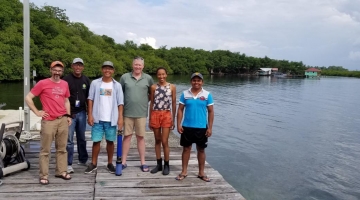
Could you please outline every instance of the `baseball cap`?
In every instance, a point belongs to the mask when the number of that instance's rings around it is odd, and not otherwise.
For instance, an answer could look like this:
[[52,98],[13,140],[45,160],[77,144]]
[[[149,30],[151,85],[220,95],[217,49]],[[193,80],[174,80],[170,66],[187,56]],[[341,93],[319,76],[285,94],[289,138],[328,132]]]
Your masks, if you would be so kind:
[[64,67],[63,63],[60,61],[53,61],[50,66],[52,68],[56,66],[59,66]]
[[80,63],[84,64],[83,60],[80,58],[75,58],[72,63],[75,64],[76,63]]
[[112,62],[110,61],[105,61],[102,66],[102,67],[106,66],[110,66],[110,67],[114,68],[114,66]]
[[198,78],[203,79],[203,75],[201,73],[197,72],[196,72],[191,75],[191,79],[193,79],[195,77],[200,77]]

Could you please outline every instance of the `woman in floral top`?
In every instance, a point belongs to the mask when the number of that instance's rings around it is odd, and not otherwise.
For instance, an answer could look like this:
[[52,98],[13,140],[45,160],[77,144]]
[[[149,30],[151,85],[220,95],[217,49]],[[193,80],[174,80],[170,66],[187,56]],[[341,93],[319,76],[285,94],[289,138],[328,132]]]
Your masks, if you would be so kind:
[[[159,171],[163,171],[163,175],[168,175],[170,171],[169,164],[169,148],[168,141],[170,130],[174,130],[176,107],[176,89],[175,85],[171,84],[166,81],[167,73],[166,69],[163,67],[158,67],[156,74],[158,79],[158,83],[152,85],[150,91],[150,107],[149,124],[149,128],[154,131],[155,143],[155,149],[157,162],[157,166],[151,170],[151,173],[156,173]],[[163,146],[164,156],[164,169],[162,166],[161,149],[161,145]]]

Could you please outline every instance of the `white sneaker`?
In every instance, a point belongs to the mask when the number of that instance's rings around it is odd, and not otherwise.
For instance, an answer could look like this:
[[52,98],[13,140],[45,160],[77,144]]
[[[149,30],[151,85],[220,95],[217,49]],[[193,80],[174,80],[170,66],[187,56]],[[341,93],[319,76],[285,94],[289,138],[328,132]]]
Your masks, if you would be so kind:
[[74,171],[72,167],[73,166],[68,166],[67,169],[67,173],[72,174],[70,173],[74,173]]

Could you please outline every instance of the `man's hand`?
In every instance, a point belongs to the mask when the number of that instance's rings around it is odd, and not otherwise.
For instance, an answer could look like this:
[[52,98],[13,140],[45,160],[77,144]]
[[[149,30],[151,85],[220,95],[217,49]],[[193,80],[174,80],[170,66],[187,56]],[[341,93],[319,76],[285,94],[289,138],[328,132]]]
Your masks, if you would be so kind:
[[69,127],[72,123],[72,118],[68,117],[67,116],[68,125]]
[[36,116],[44,118],[46,118],[50,116],[46,111],[38,111],[36,114],[35,112]]
[[87,120],[89,125],[92,126],[94,125],[94,120],[92,115],[88,115],[88,120]]
[[123,128],[124,122],[122,117],[120,118],[119,118],[117,123],[118,127],[118,130],[123,130]]
[[212,129],[208,128],[206,131],[206,135],[205,133],[206,137],[211,137],[212,133]]
[[177,128],[179,133],[182,134],[183,132],[183,127],[182,126],[178,126],[178,128]]

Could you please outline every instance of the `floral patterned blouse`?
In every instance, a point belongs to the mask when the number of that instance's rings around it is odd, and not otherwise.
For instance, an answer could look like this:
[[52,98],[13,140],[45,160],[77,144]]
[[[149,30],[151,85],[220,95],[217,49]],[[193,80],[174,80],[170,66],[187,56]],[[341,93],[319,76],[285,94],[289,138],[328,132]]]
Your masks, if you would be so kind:
[[172,92],[170,88],[170,83],[166,84],[168,85],[162,86],[161,87],[158,83],[155,90],[154,97],[154,102],[153,109],[156,110],[170,110],[171,108],[171,98]]

